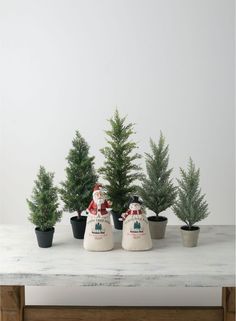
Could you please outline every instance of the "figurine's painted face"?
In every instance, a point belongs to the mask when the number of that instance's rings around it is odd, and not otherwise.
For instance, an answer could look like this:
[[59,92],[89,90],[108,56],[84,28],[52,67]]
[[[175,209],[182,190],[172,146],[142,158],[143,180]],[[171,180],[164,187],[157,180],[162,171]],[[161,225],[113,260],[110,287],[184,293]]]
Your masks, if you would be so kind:
[[132,210],[141,210],[141,205],[138,203],[131,203],[129,207],[131,211]]
[[93,199],[96,204],[101,204],[105,202],[105,196],[103,192],[101,191],[96,191],[93,195]]

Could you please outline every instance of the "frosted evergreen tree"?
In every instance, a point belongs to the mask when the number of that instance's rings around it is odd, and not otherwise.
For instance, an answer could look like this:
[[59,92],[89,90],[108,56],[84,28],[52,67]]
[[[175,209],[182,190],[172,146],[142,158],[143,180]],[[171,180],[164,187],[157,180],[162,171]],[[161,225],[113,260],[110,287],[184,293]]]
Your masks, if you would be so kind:
[[168,168],[169,164],[168,145],[165,144],[165,138],[161,132],[158,146],[151,138],[150,140],[151,154],[146,153],[146,166],[147,176],[143,178],[142,186],[140,189],[140,195],[144,201],[144,205],[156,214],[156,220],[161,220],[158,215],[165,210],[173,205],[177,194],[177,190],[172,181],[171,177],[172,169]]
[[191,229],[194,224],[206,218],[209,214],[208,205],[205,199],[205,194],[202,194],[201,190],[199,186],[200,180],[200,169],[196,169],[196,168],[191,158],[190,158],[187,171],[181,168],[180,167],[181,179],[178,179],[179,186],[178,189],[178,199],[173,207],[174,212],[178,218],[182,221]]

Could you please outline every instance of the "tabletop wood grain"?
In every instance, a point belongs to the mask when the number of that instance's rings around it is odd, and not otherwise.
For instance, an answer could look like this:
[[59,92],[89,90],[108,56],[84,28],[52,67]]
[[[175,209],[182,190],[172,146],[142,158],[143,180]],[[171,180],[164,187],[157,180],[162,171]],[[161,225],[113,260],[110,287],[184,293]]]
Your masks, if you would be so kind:
[[89,286],[154,287],[218,287],[235,286],[235,274],[234,255],[235,245],[234,226],[201,226],[199,245],[195,248],[183,248],[181,241],[179,226],[167,226],[166,238],[162,240],[153,240],[153,249],[145,252],[128,252],[121,249],[121,231],[114,231],[115,245],[114,250],[107,252],[88,252],[83,249],[83,241],[72,238],[71,227],[58,224],[56,228],[54,238],[53,247],[46,249],[42,249],[37,246],[34,229],[28,226],[0,225],[0,285],[28,285]]

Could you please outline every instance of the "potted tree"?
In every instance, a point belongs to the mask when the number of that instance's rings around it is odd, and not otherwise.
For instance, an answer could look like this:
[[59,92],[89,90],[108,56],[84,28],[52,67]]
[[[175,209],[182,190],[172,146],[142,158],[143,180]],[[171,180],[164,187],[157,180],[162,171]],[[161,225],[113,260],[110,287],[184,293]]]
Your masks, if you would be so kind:
[[131,140],[131,137],[134,133],[134,124],[130,123],[126,123],[126,117],[121,117],[116,109],[114,116],[109,121],[111,128],[105,132],[107,136],[107,146],[101,150],[101,151],[105,158],[104,166],[99,169],[99,172],[107,183],[105,186],[109,200],[112,202],[112,213],[115,229],[122,229],[123,222],[119,220],[121,218],[121,214],[125,211],[131,195],[134,194],[137,189],[134,182],[142,177],[140,172],[141,168],[136,162],[142,156],[135,152],[137,148],[137,144]]
[[168,149],[168,145],[165,145],[165,138],[161,132],[158,145],[156,145],[154,141],[150,138],[150,145],[152,154],[146,153],[146,164],[147,176],[143,178],[142,185],[140,189],[140,196],[142,197],[145,206],[155,213],[155,216],[148,216],[151,236],[154,239],[160,239],[164,238],[165,234],[166,226],[168,221],[167,217],[159,215],[160,213],[173,205],[176,197],[177,191],[175,186],[174,186],[170,177],[172,170],[168,168],[169,160]]
[[182,242],[185,247],[193,247],[197,246],[198,239],[200,230],[200,227],[194,225],[205,218],[209,215],[208,209],[208,205],[205,199],[205,195],[201,193],[201,189],[199,188],[200,174],[200,169],[196,169],[194,164],[191,158],[190,158],[187,171],[185,171],[180,167],[181,179],[178,179],[179,186],[178,189],[178,199],[173,207],[174,212],[179,219],[185,223],[185,225],[181,227]]
[[30,210],[29,220],[36,226],[35,230],[39,247],[45,248],[53,246],[52,245],[53,236],[55,223],[61,220],[62,212],[58,210],[58,201],[57,188],[53,184],[54,173],[46,172],[45,168],[41,165],[39,172],[35,181],[35,185],[32,193],[31,200],[26,199]]
[[66,180],[61,183],[61,187],[59,190],[61,198],[64,203],[64,210],[71,212],[77,212],[76,216],[71,217],[70,222],[71,222],[74,238],[83,239],[85,231],[87,216],[82,216],[82,212],[86,209],[91,199],[92,195],[93,188],[97,180],[97,176],[95,172],[94,165],[94,157],[89,156],[89,147],[87,143],[78,131],[76,131],[76,135],[72,142],[72,146],[67,157],[68,165],[65,170],[66,172]]

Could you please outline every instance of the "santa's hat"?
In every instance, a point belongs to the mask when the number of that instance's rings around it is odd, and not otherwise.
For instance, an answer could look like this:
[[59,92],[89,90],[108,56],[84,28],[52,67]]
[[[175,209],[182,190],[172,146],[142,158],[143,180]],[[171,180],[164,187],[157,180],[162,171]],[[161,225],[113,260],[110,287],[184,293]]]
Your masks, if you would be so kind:
[[98,191],[103,191],[103,186],[101,184],[97,183],[94,187],[93,194],[97,192]]

